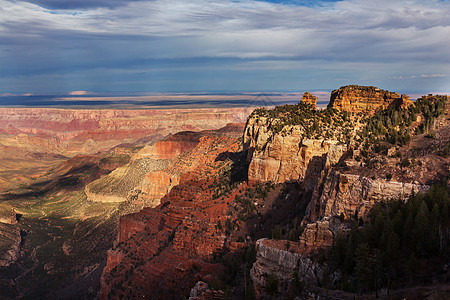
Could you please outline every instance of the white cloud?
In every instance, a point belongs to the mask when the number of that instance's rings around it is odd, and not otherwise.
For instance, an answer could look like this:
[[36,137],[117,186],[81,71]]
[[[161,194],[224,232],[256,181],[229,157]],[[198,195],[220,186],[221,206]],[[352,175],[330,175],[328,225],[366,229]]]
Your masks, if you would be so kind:
[[86,91],[72,91],[68,93],[70,94],[69,95],[79,96],[86,95],[90,94],[90,92]]
[[[333,9],[287,6],[258,1],[208,1],[204,0],[190,1],[168,1],[157,0],[133,2],[116,9],[101,8],[79,11],[64,10],[52,11],[27,2],[15,2],[3,1],[0,23],[3,29],[1,35],[25,39],[30,38],[61,39],[73,37],[115,39],[115,36],[124,36],[148,38],[166,38],[169,45],[181,44],[186,47],[179,47],[168,55],[161,46],[149,49],[152,57],[188,57],[196,55],[217,56],[254,57],[271,55],[276,56],[327,55],[341,58],[351,55],[375,58],[380,55],[381,46],[386,46],[386,54],[403,50],[407,56],[416,47],[432,45],[441,46],[450,46],[450,41],[442,37],[449,33],[450,21],[450,10],[448,4],[431,1],[376,1],[358,0],[337,2]],[[432,29],[424,36],[422,31]],[[365,53],[359,53],[358,49],[362,49]],[[373,54],[371,48],[377,49]],[[411,46],[411,41],[417,42]]]
[[407,79],[415,79],[432,78],[440,78],[445,77],[448,75],[446,74],[422,74],[418,75],[402,76],[397,76],[392,78],[395,79],[400,79],[398,80]]
[[[52,10],[27,2],[0,0],[0,49],[7,48],[13,51],[0,51],[0,60],[5,71],[11,74],[20,73],[49,73],[88,70],[92,68],[126,68],[140,64],[143,69],[156,67],[149,61],[161,59],[180,59],[200,57],[235,58],[243,60],[223,67],[243,71],[246,67],[264,70],[292,70],[307,65],[313,69],[316,62],[321,70],[334,69],[359,71],[369,65],[378,70],[366,69],[366,77],[386,76],[379,66],[389,69],[389,64],[401,68],[401,74],[446,74],[450,66],[450,26],[450,3],[431,0],[422,1],[410,0],[391,1],[353,0],[340,1],[323,7],[310,7],[275,4],[261,1],[201,0],[189,1],[173,0],[133,1],[119,7],[87,7],[81,10]],[[386,72],[389,79],[396,77],[392,72]]]

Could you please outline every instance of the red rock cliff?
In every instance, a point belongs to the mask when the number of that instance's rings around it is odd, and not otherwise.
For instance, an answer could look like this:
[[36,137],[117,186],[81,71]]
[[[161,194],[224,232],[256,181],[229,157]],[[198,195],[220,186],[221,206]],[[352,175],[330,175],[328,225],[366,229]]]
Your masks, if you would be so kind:
[[[174,187],[161,201],[160,205],[154,208],[146,208],[137,213],[127,215],[121,218],[116,247],[108,252],[108,262],[101,279],[101,300],[120,297],[130,298],[175,299],[188,295],[190,290],[198,280],[207,280],[222,269],[221,265],[209,263],[214,253],[221,253],[228,245],[224,231],[216,225],[219,220],[225,223],[227,203],[233,200],[233,194],[219,201],[213,199],[214,185],[216,174],[230,163],[216,159],[221,153],[234,152],[239,150],[238,137],[242,131],[242,126],[236,126],[214,132],[205,132],[197,140],[197,145],[188,152],[184,152],[173,164],[182,172],[179,185]],[[223,136],[223,132],[229,133],[236,130],[235,137]],[[191,133],[186,133],[188,140]]]

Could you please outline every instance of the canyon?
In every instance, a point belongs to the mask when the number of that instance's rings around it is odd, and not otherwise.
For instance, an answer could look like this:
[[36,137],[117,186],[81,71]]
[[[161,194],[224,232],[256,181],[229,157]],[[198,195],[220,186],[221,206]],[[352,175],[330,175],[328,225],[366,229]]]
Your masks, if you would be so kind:
[[[98,281],[106,255],[106,250],[111,247],[116,232],[119,215],[142,209],[145,205],[136,203],[121,205],[117,203],[93,202],[89,193],[89,183],[99,180],[128,163],[141,148],[150,147],[156,142],[184,130],[197,131],[220,128],[230,123],[243,123],[253,108],[187,109],[124,110],[114,109],[81,109],[19,108],[0,108],[0,206],[0,263],[5,270],[0,277],[0,293],[8,298],[25,297],[62,297],[69,294],[78,297],[89,297],[98,291]],[[156,191],[143,190],[154,198],[164,196],[167,190],[158,190],[159,186],[155,186]],[[166,155],[173,156],[172,150],[169,146],[166,150]],[[85,280],[89,282],[85,288],[81,285]],[[75,264],[70,258],[78,257]],[[95,255],[88,254],[95,250]]]
[[[358,133],[367,121],[355,114],[364,111],[374,114],[388,108],[406,109],[413,104],[407,97],[373,88],[355,88],[351,86],[340,90],[352,90],[353,95],[340,98],[350,97],[353,102],[347,107],[336,102],[330,102],[330,108],[354,114],[337,113],[322,129],[312,122],[323,123],[330,117],[325,113],[321,119],[293,125],[288,111],[282,107],[274,114],[263,109],[255,112],[248,118],[243,134],[241,159],[233,161],[233,167],[248,166],[246,179],[219,198],[203,196],[201,200],[193,196],[214,192],[216,185],[207,185],[198,174],[199,180],[190,179],[188,187],[181,181],[161,200],[161,204],[152,209],[147,208],[138,213],[121,218],[117,245],[108,254],[108,263],[102,276],[101,298],[130,297],[177,298],[190,293],[200,299],[211,297],[212,290],[221,291],[214,297],[226,297],[220,287],[233,285],[232,295],[237,298],[247,295],[247,286],[242,286],[242,275],[231,279],[210,270],[210,263],[216,264],[215,270],[225,269],[225,273],[244,273],[252,283],[256,297],[267,297],[267,287],[274,278],[277,283],[275,295],[290,295],[296,284],[304,287],[299,294],[332,295],[336,298],[352,298],[351,294],[337,291],[329,293],[322,289],[326,267],[318,261],[333,246],[335,237],[348,230],[354,218],[367,223],[372,206],[393,199],[407,200],[411,194],[427,192],[432,180],[449,175],[449,161],[438,154],[449,142],[448,101],[445,97],[445,114],[436,121],[433,130],[440,137],[439,146],[432,151],[414,157],[421,162],[404,167],[400,158],[424,143],[435,142],[424,140],[423,135],[413,136],[412,147],[392,147],[391,153],[400,153],[397,157],[380,155],[361,161],[362,144],[357,148]],[[303,206],[302,231],[296,240],[279,239],[297,231],[296,226],[282,221],[273,223],[272,234],[263,229],[275,211],[286,218],[294,217],[280,207],[287,204],[293,196],[288,190],[283,192],[278,188],[268,193],[260,186],[271,185],[287,188],[286,183],[298,184],[301,192],[294,197],[308,200],[296,204],[296,208]],[[255,259],[251,266],[230,267],[227,262],[230,256],[243,264],[242,257],[254,241]],[[295,109],[314,109],[314,98],[306,94]],[[219,207],[229,206],[217,216],[221,222],[215,221],[209,207],[214,204]],[[180,257],[195,261],[188,276],[185,263]],[[258,219],[255,224],[249,211],[254,210]],[[307,137],[308,131],[316,127],[315,136]],[[253,196],[253,189],[260,190],[263,196]],[[279,237],[275,239],[277,225],[281,224]],[[135,249],[149,248],[145,255]],[[329,128],[334,130],[332,137],[326,134]],[[352,126],[346,122],[353,123],[353,131],[344,131]],[[154,157],[155,149],[147,149]],[[208,202],[207,208],[197,205]],[[167,214],[162,222],[160,213]],[[197,234],[187,234],[185,229]],[[193,188],[200,185],[201,191]],[[194,246],[192,240],[199,241]],[[300,280],[296,283],[292,276]],[[168,284],[174,280],[177,284]],[[195,289],[190,292],[188,286]]]
[[[57,118],[57,110],[49,112],[44,122],[30,110],[30,115],[4,116],[1,122],[11,119],[2,132],[3,147],[22,148],[16,161],[39,157],[39,161],[31,171],[28,166],[15,168],[21,179],[12,180],[4,177],[0,224],[8,226],[2,233],[8,242],[2,262],[12,276],[0,277],[0,291],[11,298],[40,295],[52,298],[76,297],[110,299],[181,299],[302,298],[351,299],[360,293],[377,293],[378,289],[335,266],[344,238],[361,236],[363,231],[381,226],[374,216],[385,206],[389,208],[423,206],[409,202],[422,196],[429,203],[442,195],[435,192],[438,183],[448,192],[450,169],[450,102],[447,96],[429,95],[412,102],[408,96],[371,87],[351,85],[333,91],[327,109],[317,110],[316,97],[307,91],[297,104],[266,108],[238,108],[226,110],[161,111],[159,117],[151,116],[156,111],[96,111],[89,117],[82,112],[72,112]],[[449,273],[441,264],[447,252],[445,245],[450,239],[448,220],[439,224],[439,253],[429,259],[422,257],[420,274],[433,274],[434,283],[448,286]],[[399,219],[416,224],[424,213],[440,214],[443,221],[450,201],[443,196],[442,202],[428,208],[423,214],[398,216],[389,226],[398,228]],[[419,280],[399,271],[396,281],[397,294]],[[383,233],[384,244],[394,248],[396,238]],[[42,284],[36,290],[24,287],[25,280]],[[445,298],[450,292],[441,286],[432,288]],[[424,225],[437,224],[437,219],[427,219]],[[36,279],[43,274],[51,284]],[[51,135],[56,142],[43,142]],[[76,266],[68,260],[80,259]],[[357,246],[345,244],[348,251]],[[47,259],[41,251],[52,253]],[[56,276],[65,278],[57,284]],[[38,237],[45,237],[43,242],[37,242]]]

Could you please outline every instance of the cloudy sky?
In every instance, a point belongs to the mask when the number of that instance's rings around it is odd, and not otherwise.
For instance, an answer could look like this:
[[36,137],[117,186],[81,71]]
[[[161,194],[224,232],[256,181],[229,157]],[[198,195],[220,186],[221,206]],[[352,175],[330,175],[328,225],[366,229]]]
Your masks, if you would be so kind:
[[264,91],[328,91],[346,84],[374,85],[386,89],[403,92],[450,92],[450,0],[377,0],[311,1],[303,0],[281,1],[183,0],[41,0],[19,1],[0,0],[0,93],[68,93],[72,91],[119,92]]

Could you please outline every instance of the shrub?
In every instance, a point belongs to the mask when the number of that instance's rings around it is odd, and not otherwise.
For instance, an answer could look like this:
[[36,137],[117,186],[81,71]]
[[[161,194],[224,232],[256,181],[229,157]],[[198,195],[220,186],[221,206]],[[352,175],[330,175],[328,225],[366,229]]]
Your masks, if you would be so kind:
[[277,226],[276,224],[272,231],[272,238],[275,239],[282,239],[283,234],[282,233],[282,228],[281,226],[277,224]]
[[270,273],[267,277],[265,287],[265,292],[269,295],[275,295],[278,291],[278,287],[279,281],[277,277],[277,276],[272,273]]

